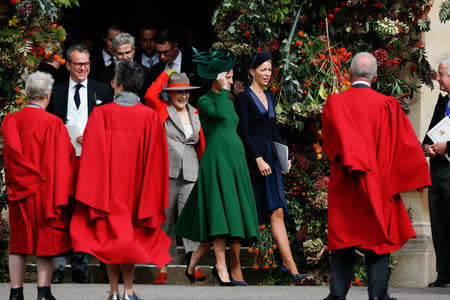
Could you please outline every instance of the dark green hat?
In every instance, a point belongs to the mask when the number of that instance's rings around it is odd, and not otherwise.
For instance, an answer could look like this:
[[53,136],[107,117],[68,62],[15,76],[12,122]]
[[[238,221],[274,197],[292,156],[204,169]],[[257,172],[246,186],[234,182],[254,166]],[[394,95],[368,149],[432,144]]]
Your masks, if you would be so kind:
[[207,79],[216,79],[218,74],[223,72],[227,72],[231,70],[235,64],[236,58],[235,54],[231,50],[223,49],[216,49],[212,48],[208,51],[202,52],[199,53],[194,47],[193,49],[195,54],[193,56],[193,62],[197,63],[197,72],[200,77]]

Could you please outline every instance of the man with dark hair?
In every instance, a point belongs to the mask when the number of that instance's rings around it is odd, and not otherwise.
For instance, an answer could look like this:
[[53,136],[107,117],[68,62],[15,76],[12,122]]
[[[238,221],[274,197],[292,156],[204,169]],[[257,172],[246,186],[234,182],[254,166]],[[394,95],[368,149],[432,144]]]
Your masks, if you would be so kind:
[[394,299],[387,295],[389,276],[389,254],[401,248],[410,239],[416,237],[412,224],[399,193],[429,186],[431,182],[427,163],[413,129],[397,99],[383,95],[371,89],[371,84],[376,77],[377,61],[372,54],[364,52],[358,54],[353,58],[350,68],[350,74],[353,81],[352,88],[339,94],[334,93],[329,96],[324,106],[322,117],[323,124],[322,133],[324,149],[329,159],[331,172],[328,187],[328,248],[331,252],[330,265],[331,280],[330,293],[326,300],[345,299],[352,279],[355,251],[358,247],[365,255],[366,271],[369,285],[368,290],[370,300],[385,300]]
[[159,62],[159,58],[156,52],[156,45],[157,29],[152,25],[144,24],[146,25],[141,26],[138,33],[138,37],[137,41],[138,49],[135,56],[134,61],[143,66],[144,68],[149,70]]
[[114,54],[114,51],[112,46],[112,42],[115,37],[123,31],[119,25],[111,24],[106,26],[104,30],[103,35],[104,46],[101,53],[94,55],[91,60],[92,64],[92,71],[90,77],[106,84],[110,86],[113,75],[113,71],[117,60]]
[[[146,91],[153,81],[164,71],[171,69],[175,70],[179,73],[186,73],[192,85],[200,86],[200,79],[197,74],[193,63],[192,62],[192,51],[187,50],[181,51],[182,47],[181,40],[176,31],[170,28],[165,28],[160,31],[156,40],[156,52],[159,58],[159,63],[150,70],[149,82],[145,81],[143,87]],[[205,91],[199,90],[192,93],[190,102],[195,107],[198,99],[198,97]],[[162,95],[163,99],[167,101],[166,96],[163,92]]]
[[[77,134],[71,136],[72,144],[75,146],[77,158],[81,155],[81,146],[83,138],[83,132],[90,114],[95,106],[112,102],[113,98],[113,89],[109,86],[103,83],[88,78],[90,71],[90,53],[86,46],[79,44],[75,44],[68,49],[66,57],[67,57],[66,66],[69,72],[69,78],[56,83],[53,87],[52,93],[47,111],[59,117],[65,125],[71,128],[70,132]],[[85,273],[87,268],[87,263],[86,254],[79,252],[75,252],[71,259],[72,271],[72,280],[79,283],[86,283],[90,282]],[[54,276],[53,281],[60,284],[63,280],[63,271],[65,267],[65,257],[58,257],[55,261]]]

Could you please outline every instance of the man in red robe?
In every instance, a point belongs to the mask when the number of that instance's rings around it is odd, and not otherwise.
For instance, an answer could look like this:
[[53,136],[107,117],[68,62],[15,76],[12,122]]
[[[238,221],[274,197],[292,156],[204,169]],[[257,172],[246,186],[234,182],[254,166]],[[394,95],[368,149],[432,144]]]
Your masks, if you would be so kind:
[[49,102],[52,86],[54,81],[48,73],[36,72],[28,77],[25,88],[25,93],[28,99],[28,104],[18,112],[6,114],[2,124],[2,133],[4,140],[3,154],[5,169],[5,176],[9,202],[10,240],[10,249],[9,264],[11,283],[11,299],[23,299],[23,284],[26,260],[26,255],[36,255],[38,269],[38,299],[52,299],[50,288],[54,256],[67,252],[71,249],[69,230],[68,198],[72,193],[72,180],[75,158],[75,152],[64,124],[59,118],[45,111]]
[[325,299],[345,299],[353,274],[354,251],[357,246],[365,253],[366,269],[369,282],[369,299],[391,299],[387,294],[389,271],[388,267],[389,253],[398,250],[410,239],[416,236],[407,212],[399,193],[428,186],[431,182],[426,159],[409,121],[395,98],[383,95],[371,89],[370,85],[376,75],[377,61],[370,53],[358,53],[351,62],[350,72],[353,82],[352,88],[339,94],[331,94],[325,103],[322,116],[324,149],[329,159],[331,172],[328,187],[328,247],[331,252],[331,294]]

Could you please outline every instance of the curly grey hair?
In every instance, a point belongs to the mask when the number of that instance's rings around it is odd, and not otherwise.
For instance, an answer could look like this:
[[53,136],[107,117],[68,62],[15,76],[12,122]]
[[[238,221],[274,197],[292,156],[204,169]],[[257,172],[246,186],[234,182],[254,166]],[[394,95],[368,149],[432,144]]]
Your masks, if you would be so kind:
[[52,89],[54,80],[50,74],[43,72],[38,71],[28,76],[25,85],[25,95],[29,101],[38,100],[42,100],[46,98],[48,94]]
[[124,32],[123,32],[119,34],[112,40],[112,48],[113,48],[115,52],[118,45],[124,45],[130,43],[133,48],[135,45],[135,39],[131,34]]

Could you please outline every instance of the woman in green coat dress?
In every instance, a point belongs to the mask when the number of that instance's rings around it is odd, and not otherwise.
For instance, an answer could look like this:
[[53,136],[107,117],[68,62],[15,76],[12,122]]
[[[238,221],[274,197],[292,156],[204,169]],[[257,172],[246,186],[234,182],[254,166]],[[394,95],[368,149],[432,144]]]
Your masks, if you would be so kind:
[[[254,197],[248,170],[246,165],[244,148],[240,139],[236,132],[238,118],[235,112],[233,103],[229,98],[229,90],[233,80],[233,67],[235,60],[235,54],[228,50],[210,50],[212,51],[196,54],[194,61],[198,63],[197,71],[200,76],[206,79],[213,79],[210,91],[200,98],[197,106],[206,142],[205,151],[200,162],[198,178],[180,215],[174,231],[176,235],[195,241],[202,242],[199,248],[193,253],[185,273],[191,283],[195,282],[194,269],[202,257],[208,252],[212,242],[216,259],[216,265],[211,272],[218,280],[221,285],[227,285],[244,284],[240,270],[239,255],[241,240],[259,238],[259,226]],[[231,240],[230,248],[231,252],[231,270],[236,280],[231,281],[227,269],[225,257],[225,249],[227,240]]]

